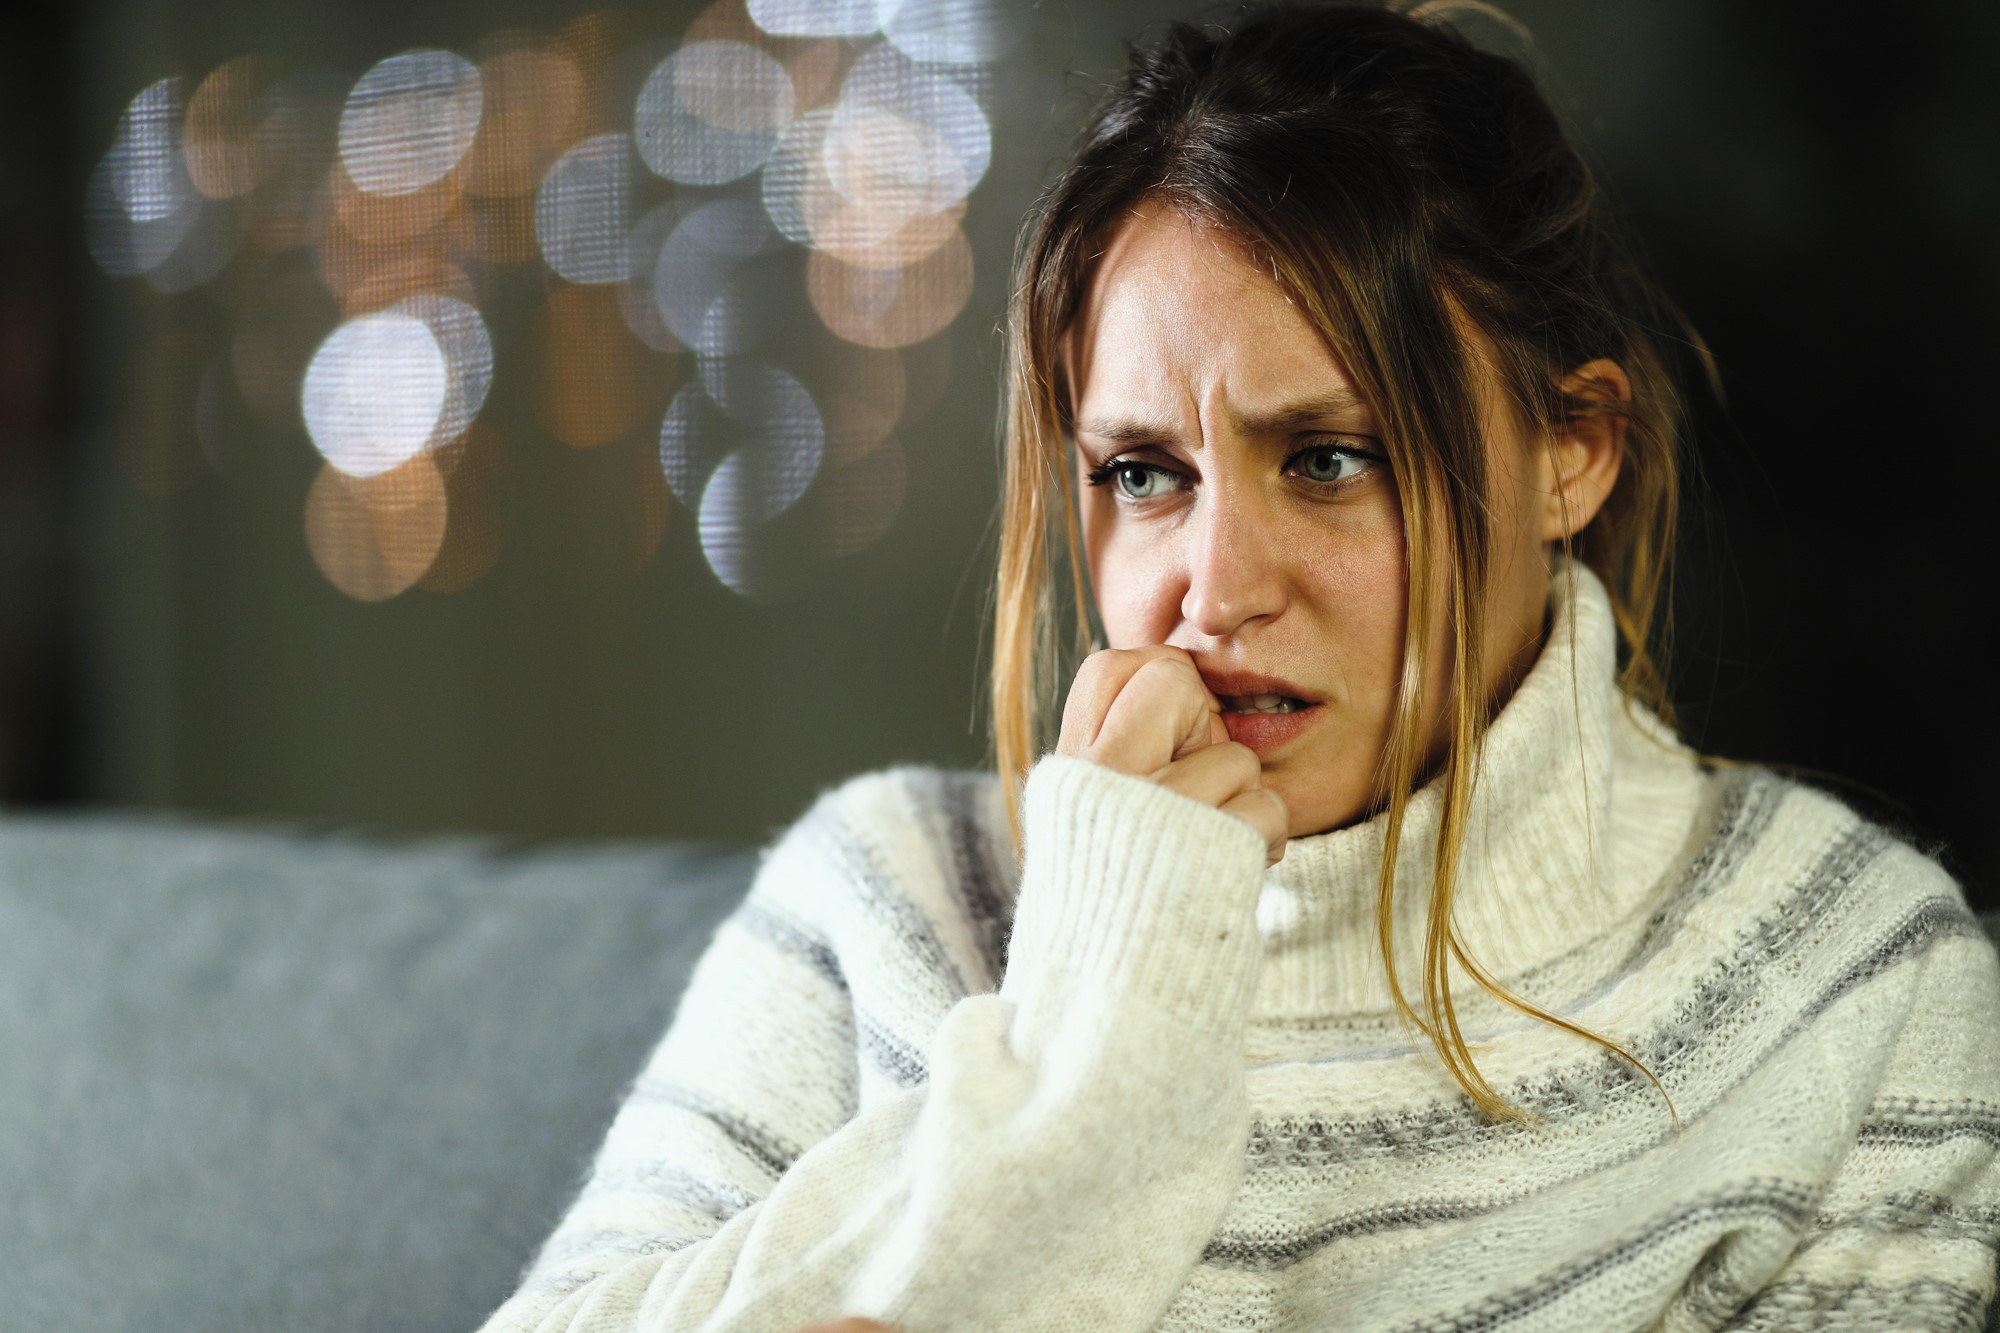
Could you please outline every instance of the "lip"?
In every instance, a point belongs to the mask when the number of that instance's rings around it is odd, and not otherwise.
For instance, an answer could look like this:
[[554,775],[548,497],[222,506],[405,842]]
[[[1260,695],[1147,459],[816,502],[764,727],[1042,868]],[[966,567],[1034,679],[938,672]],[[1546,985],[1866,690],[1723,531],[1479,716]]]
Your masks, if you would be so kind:
[[1255,673],[1200,671],[1204,682],[1212,694],[1236,696],[1268,694],[1285,696],[1303,701],[1308,705],[1294,712],[1280,714],[1222,713],[1223,721],[1231,740],[1250,747],[1262,763],[1316,723],[1325,714],[1325,705],[1297,685],[1283,678]]
[[1295,698],[1314,705],[1321,702],[1297,685],[1282,678],[1246,672],[1215,672],[1200,670],[1201,677],[1211,693],[1216,695],[1249,696],[1263,694],[1272,694]]
[[1223,712],[1222,717],[1231,741],[1246,745],[1264,762],[1318,721],[1326,711],[1323,704],[1315,703],[1294,712],[1277,714],[1237,713]]

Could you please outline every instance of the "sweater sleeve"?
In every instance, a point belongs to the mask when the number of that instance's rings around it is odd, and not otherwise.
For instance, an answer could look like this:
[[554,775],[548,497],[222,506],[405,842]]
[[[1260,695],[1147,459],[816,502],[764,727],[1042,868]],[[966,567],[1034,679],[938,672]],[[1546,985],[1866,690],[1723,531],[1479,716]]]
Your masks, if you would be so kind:
[[838,791],[792,828],[766,858],[743,908],[726,923],[695,970],[673,1022],[614,1121],[585,1186],[514,1296],[490,1317],[482,1333],[566,1330],[795,1330],[832,1315],[865,1315],[911,1333],[949,1329],[1110,1330],[1151,1328],[1185,1280],[1239,1182],[1249,1120],[1241,1042],[1261,956],[1253,915],[1265,854],[1259,835],[1237,819],[1151,783],[1065,756],[1047,756],[1032,771],[1023,798],[1026,851],[1005,976],[998,990],[953,1003],[931,1038],[928,1079],[852,1112],[858,1026],[840,970],[865,958],[781,966],[747,921],[774,899],[833,902],[869,891],[815,829],[845,816]]

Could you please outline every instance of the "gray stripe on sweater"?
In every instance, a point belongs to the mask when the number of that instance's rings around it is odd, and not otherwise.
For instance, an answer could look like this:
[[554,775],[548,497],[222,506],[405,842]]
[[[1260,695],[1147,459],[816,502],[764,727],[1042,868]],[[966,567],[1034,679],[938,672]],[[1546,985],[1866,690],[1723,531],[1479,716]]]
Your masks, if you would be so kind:
[[[753,899],[739,909],[739,916],[746,928],[780,951],[801,959],[851,997],[847,980],[831,945],[813,937],[782,911]],[[927,1079],[927,1066],[922,1054],[856,1007],[854,1016],[859,1050],[882,1072],[900,1087],[913,1086]]]
[[668,1198],[699,1215],[712,1220],[718,1227],[763,1197],[763,1193],[703,1174],[696,1174],[671,1161],[649,1160],[623,1163],[594,1174],[578,1197],[579,1203],[608,1195],[641,1194]]
[[1929,1190],[1902,1190],[1869,1202],[1865,1207],[1848,1215],[1820,1213],[1815,1220],[1814,1231],[1820,1233],[1846,1228],[1882,1235],[1896,1234],[1919,1235],[1931,1240],[1972,1240],[1992,1248],[2000,1244],[2000,1206],[1963,1204]]
[[736,915],[743,926],[752,934],[783,953],[801,960],[844,993],[850,992],[850,987],[831,944],[809,932],[780,909],[753,894],[739,908]]
[[[675,1251],[707,1238],[707,1233],[648,1236],[607,1229],[599,1229],[586,1233],[558,1235],[536,1260],[528,1279],[539,1289],[568,1293],[621,1265],[632,1258]],[[585,1261],[610,1259],[593,1264]]]
[[951,850],[954,872],[951,885],[959,897],[962,913],[971,925],[987,972],[984,989],[996,988],[1006,969],[1012,914],[992,845],[978,808],[990,779],[972,773],[945,773],[940,775],[940,812],[943,818],[942,841]]
[[[1761,989],[1760,969],[1783,961],[1830,906],[1851,889],[1856,879],[1891,845],[1888,836],[1873,825],[1857,824],[1822,855],[1778,909],[1775,920],[1793,923],[1789,930],[1772,933],[1767,921],[1699,981],[1675,1021],[1635,1040],[1631,1047],[1656,1075],[1665,1075],[1698,1055],[1720,1019],[1748,1002]],[[1417,1113],[1350,1121],[1308,1116],[1256,1120],[1251,1127],[1249,1166],[1327,1165],[1358,1158],[1432,1153],[1457,1141],[1489,1138],[1496,1131],[1465,1097],[1434,1103]],[[1602,1052],[1583,1057],[1504,1091],[1516,1106],[1550,1122],[1603,1112],[1608,1103],[1622,1098],[1653,1095],[1650,1084],[1618,1058]],[[1881,968],[1866,959],[1861,967],[1839,978],[1814,1004],[1815,1014]],[[1684,881],[1692,891],[1707,892],[1705,869]],[[1915,942],[1893,929],[1884,943],[1906,949]],[[1740,856],[1712,858],[1711,866],[1740,863]],[[1978,924],[1958,909],[1959,926]],[[1751,835],[1749,823],[1740,826],[1742,837]]]
[[716,1127],[742,1155],[765,1171],[774,1183],[804,1151],[783,1137],[753,1122],[713,1099],[684,1086],[660,1078],[642,1077],[634,1084],[631,1099],[638,1104],[670,1105],[699,1117]]
[[1657,1248],[1691,1232],[1702,1236],[1727,1227],[1760,1220],[1774,1221],[1793,1234],[1804,1228],[1810,1217],[1813,1192],[1801,1183],[1776,1179],[1750,1181],[1728,1193],[1694,1201],[1659,1220],[1640,1233],[1605,1250],[1556,1269],[1536,1281],[1481,1300],[1454,1313],[1400,1326],[1414,1333],[1470,1333],[1528,1317],[1597,1282],[1622,1278],[1624,1269]]
[[1858,1136],[1859,1144],[1933,1147],[1956,1138],[1974,1136],[2000,1149],[2000,1105],[1982,1100],[1962,1099],[1948,1102],[1895,1099],[1874,1105]]
[[1767,771],[1736,769],[1722,775],[1715,827],[1681,875],[1677,884],[1650,916],[1644,930],[1615,970],[1616,976],[1634,972],[1666,948],[1695,909],[1735,878],[1745,860],[1767,835],[1788,792],[1788,786]]
[[862,832],[837,817],[819,820],[819,832],[857,890],[856,897],[898,939],[905,957],[937,983],[946,996],[961,997],[971,993],[958,965],[938,937],[932,923],[908,896],[898,890],[896,878],[876,847]]
[[1989,1298],[1975,1289],[1946,1280],[1928,1278],[1894,1285],[1865,1281],[1832,1283],[1800,1279],[1780,1280],[1758,1293],[1731,1328],[1741,1333],[1804,1329],[1874,1333],[1889,1329],[1953,1330],[1979,1333]]
[[1335,1217],[1317,1226],[1280,1235],[1233,1233],[1218,1233],[1205,1246],[1200,1259],[1203,1266],[1234,1271],[1267,1272],[1289,1268],[1328,1244],[1354,1237],[1459,1221],[1505,1207],[1514,1200],[1430,1198],[1400,1202]]
[[922,1055],[868,1015],[857,1012],[856,1021],[860,1047],[870,1058],[878,1069],[903,1089],[916,1086],[928,1080],[927,1063]]
[[[1249,1168],[1323,1171],[1335,1164],[1373,1156],[1433,1155],[1456,1146],[1476,1146],[1519,1131],[1518,1127],[1489,1125],[1464,1103],[1457,1106],[1437,1103],[1420,1119],[1376,1120],[1356,1125],[1300,1117],[1254,1122],[1247,1154]],[[1203,1262],[1217,1267],[1255,1269],[1287,1268],[1333,1240],[1360,1234],[1459,1219],[1501,1210],[1518,1199],[1488,1196],[1478,1200],[1432,1199],[1377,1209],[1277,1236],[1219,1233],[1204,1251]],[[1805,1009],[1805,1015],[1817,1015],[1842,996],[1943,935],[1980,930],[1955,900],[1935,899],[1921,903],[1892,925],[1884,939],[1835,977]],[[1740,1073],[1739,1084],[1809,1024],[1806,1016],[1788,1023],[1761,1058]],[[1602,1095],[1615,1091],[1609,1084],[1634,1079],[1624,1064],[1606,1056],[1596,1062]],[[1940,1139],[1972,1133],[1983,1137],[1994,1132],[1989,1118],[1970,1124],[1936,1124],[1928,1131]],[[1574,1085],[1578,1071],[1570,1070],[1563,1110],[1568,1114],[1588,1113]],[[1539,1100],[1515,1099],[1533,1112],[1555,1120],[1556,1099],[1545,1096]],[[1850,866],[1872,864],[1873,859],[1836,847],[1827,860]],[[1666,1136],[1664,1130],[1636,1144],[1619,1161],[1627,1161],[1652,1149]],[[1291,1145],[1283,1152],[1272,1152],[1272,1143],[1292,1126]],[[1886,1133],[1879,1118],[1863,1123],[1862,1136]],[[1886,847],[1887,836],[1865,825],[1857,833],[1873,832]],[[1741,956],[1718,970],[1729,971],[1742,964]],[[1691,1048],[1682,1048],[1672,1059],[1690,1058]],[[1596,1169],[1601,1173],[1619,1164],[1607,1162]]]
[[[1215,1267],[1261,1271],[1291,1267],[1333,1241],[1407,1227],[1419,1227],[1504,1211],[1527,1196],[1522,1192],[1465,1199],[1429,1199],[1357,1213],[1286,1233],[1218,1233],[1202,1253],[1202,1263]],[[1486,1141],[1526,1131],[1511,1125],[1462,1125],[1459,1111],[1436,1104],[1426,1119],[1434,1134],[1405,1121],[1387,1129],[1396,1153],[1429,1155],[1466,1144],[1466,1134]],[[1336,1124],[1316,1123],[1312,1137],[1294,1139],[1295,1148],[1270,1162],[1270,1147],[1255,1136],[1262,1121],[1253,1127],[1248,1156],[1252,1168],[1318,1171],[1361,1156]],[[1818,1219],[1818,1225],[1866,1225],[1887,1231],[1907,1223],[1920,1201],[1887,1202],[1877,1219]],[[1921,1129],[1934,1144],[1967,1134],[1989,1137],[1993,1118],[1939,1121]],[[1847,993],[1877,973],[1870,965],[1881,949],[1833,980],[1831,991]],[[1647,1153],[1669,1135],[1664,1127],[1622,1155],[1583,1174],[1602,1173]],[[1732,1087],[1749,1080],[1786,1042],[1807,1029],[1803,1020],[1789,1025],[1763,1058],[1741,1072]],[[2000,1212],[1970,1211],[1964,1220],[1973,1233],[2000,1231]],[[1862,1141],[1885,1138],[1891,1125],[1870,1118],[1859,1127]],[[1908,945],[1934,938],[1911,930],[1908,919],[1889,936]],[[1808,1008],[1815,1013],[1830,1003],[1824,995]],[[1909,919],[1926,916],[1926,905],[1920,905]],[[1620,1062],[1611,1071],[1625,1071]]]

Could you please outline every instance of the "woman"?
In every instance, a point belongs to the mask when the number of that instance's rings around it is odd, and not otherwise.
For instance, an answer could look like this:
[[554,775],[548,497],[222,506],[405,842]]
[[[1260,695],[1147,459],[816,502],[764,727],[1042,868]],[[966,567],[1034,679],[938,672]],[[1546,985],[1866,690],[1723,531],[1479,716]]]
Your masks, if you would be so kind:
[[[2000,1213],[2000,970],[1957,888],[1937,866],[1825,796],[1758,770],[1702,764],[1663,723],[1650,637],[1674,519],[1674,403],[1643,301],[1607,238],[1590,179],[1522,71],[1422,22],[1371,8],[1313,4],[1255,11],[1226,33],[1177,28],[1109,95],[1029,232],[1016,290],[994,673],[998,778],[906,767],[857,779],[826,796],[768,852],[746,903],[720,930],[572,1209],[490,1329],[794,1329],[836,1317],[926,1329],[1977,1327],[1992,1296]],[[1051,596],[1065,551],[1078,608],[1096,607],[1105,643],[1074,674],[1053,753],[1037,758]]]

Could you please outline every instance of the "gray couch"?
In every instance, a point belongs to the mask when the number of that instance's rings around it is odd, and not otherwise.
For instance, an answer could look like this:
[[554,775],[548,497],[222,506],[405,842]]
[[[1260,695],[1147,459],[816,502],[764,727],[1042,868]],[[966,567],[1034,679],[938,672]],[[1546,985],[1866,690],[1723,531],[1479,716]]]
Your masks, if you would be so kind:
[[464,1332],[499,1304],[576,1189],[624,1089],[665,1027],[693,961],[749,883],[755,853],[689,846],[515,850],[467,840],[391,844],[345,835],[236,830],[103,818],[0,818],[0,1329],[80,1333]]
[[514,850],[475,840],[387,843],[344,834],[228,829],[122,818],[0,818],[0,1328],[87,1333],[471,1330],[499,1303],[575,1191],[622,1092],[665,1026],[691,966],[750,880],[755,852],[688,845]]

